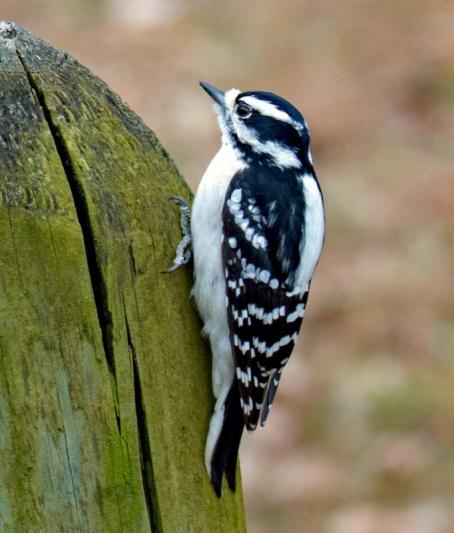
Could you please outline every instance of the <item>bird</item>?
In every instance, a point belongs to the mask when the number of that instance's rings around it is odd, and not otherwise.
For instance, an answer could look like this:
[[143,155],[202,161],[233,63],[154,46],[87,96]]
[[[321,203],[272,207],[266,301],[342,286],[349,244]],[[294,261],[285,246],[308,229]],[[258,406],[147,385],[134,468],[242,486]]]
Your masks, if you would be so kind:
[[320,257],[325,237],[325,219],[323,195],[314,170],[308,126],[302,114],[287,100],[271,92],[259,91],[221,90],[205,82],[199,83],[213,101],[222,137],[221,147],[208,166],[198,186],[191,209],[182,198],[172,197],[180,206],[183,237],[169,272],[188,262],[192,255],[194,263],[194,285],[192,291],[203,325],[203,333],[209,338],[212,354],[212,385],[215,402],[205,446],[205,465],[216,495],[221,497],[224,474],[230,490],[235,491],[237,458],[244,427],[249,431],[265,425],[285,366],[294,348],[305,312],[312,278]]

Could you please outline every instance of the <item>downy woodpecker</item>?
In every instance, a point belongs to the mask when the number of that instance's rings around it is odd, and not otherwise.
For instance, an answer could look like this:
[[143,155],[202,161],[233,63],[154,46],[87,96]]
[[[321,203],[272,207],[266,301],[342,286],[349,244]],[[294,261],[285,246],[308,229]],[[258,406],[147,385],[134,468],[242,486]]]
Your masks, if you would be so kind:
[[289,359],[298,335],[306,307],[311,280],[323,246],[325,229],[323,198],[314,170],[309,145],[309,134],[306,122],[298,110],[283,98],[268,92],[244,92],[234,89],[224,92],[206,83],[200,83],[213,100],[222,134],[222,146],[208,167],[200,182],[191,211],[179,198],[173,198],[180,204],[184,237],[177,249],[177,255],[170,271],[189,261],[191,238],[195,280],[193,294],[204,325],[203,332],[208,336],[213,354],[212,383],[216,403],[210,423],[205,452],[205,465],[216,493],[220,497],[224,472],[231,490],[235,490],[235,474],[239,445],[244,426],[251,431],[264,425],[277,390],[283,368]]

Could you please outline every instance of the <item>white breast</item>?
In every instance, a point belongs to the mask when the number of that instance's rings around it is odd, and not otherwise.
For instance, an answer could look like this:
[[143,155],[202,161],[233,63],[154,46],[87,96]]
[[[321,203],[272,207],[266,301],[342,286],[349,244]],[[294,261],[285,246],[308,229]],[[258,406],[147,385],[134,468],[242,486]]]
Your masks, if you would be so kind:
[[208,167],[200,183],[193,203],[191,224],[195,281],[193,289],[193,293],[196,303],[204,324],[204,331],[209,337],[213,354],[213,390],[216,398],[228,392],[233,376],[233,359],[231,348],[226,306],[226,295],[224,273],[222,262],[222,211],[228,186],[233,176],[244,167],[235,154],[232,148],[227,145],[223,145]]
[[305,221],[304,234],[305,232],[304,246],[301,255],[301,260],[296,275],[296,284],[302,291],[306,290],[316,267],[322,250],[324,238],[325,229],[324,210],[322,197],[315,179],[310,174],[305,174],[301,180],[304,192],[305,202]]
[[195,275],[194,295],[204,321],[208,320],[214,297],[220,297],[217,293],[213,294],[213,289],[221,285],[222,291],[222,307],[225,311],[225,284],[222,263],[222,213],[226,192],[232,178],[245,165],[239,162],[231,146],[224,144],[211,162],[201,180],[193,204],[191,222]]

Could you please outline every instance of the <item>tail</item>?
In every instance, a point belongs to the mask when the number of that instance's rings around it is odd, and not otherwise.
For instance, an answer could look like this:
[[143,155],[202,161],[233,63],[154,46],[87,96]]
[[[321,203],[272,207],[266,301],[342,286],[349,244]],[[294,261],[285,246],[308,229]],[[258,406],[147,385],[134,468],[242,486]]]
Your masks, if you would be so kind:
[[217,496],[221,496],[222,479],[225,472],[228,484],[231,490],[235,493],[236,485],[236,469],[238,453],[241,438],[244,427],[244,421],[239,399],[239,389],[235,379],[227,395],[220,395],[217,401],[210,425],[205,452],[205,464],[214,489]]

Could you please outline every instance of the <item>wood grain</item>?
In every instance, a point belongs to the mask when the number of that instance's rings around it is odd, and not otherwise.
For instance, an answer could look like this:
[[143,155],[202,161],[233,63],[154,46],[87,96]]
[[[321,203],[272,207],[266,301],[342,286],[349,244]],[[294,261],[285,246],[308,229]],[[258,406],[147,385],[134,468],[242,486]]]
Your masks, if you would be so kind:
[[189,296],[192,276],[189,268],[170,275],[161,273],[170,264],[179,235],[179,213],[167,197],[176,194],[190,200],[189,189],[153,133],[107,86],[76,61],[12,23],[0,23],[0,526],[1,531],[67,531],[188,532],[245,531],[241,488],[235,495],[225,489],[221,500],[215,497],[203,466],[203,449],[212,405],[209,352],[200,335],[200,323]]

